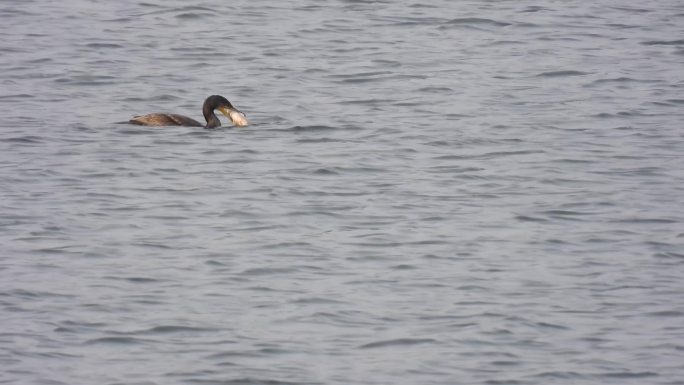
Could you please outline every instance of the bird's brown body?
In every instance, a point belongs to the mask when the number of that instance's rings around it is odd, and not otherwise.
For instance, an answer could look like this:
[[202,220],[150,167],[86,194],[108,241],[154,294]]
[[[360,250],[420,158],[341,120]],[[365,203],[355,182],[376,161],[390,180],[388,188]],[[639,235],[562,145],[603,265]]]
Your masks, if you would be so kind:
[[129,121],[129,123],[146,126],[179,126],[200,127],[205,126],[197,121],[185,116],[176,114],[154,113],[141,116],[136,116]]

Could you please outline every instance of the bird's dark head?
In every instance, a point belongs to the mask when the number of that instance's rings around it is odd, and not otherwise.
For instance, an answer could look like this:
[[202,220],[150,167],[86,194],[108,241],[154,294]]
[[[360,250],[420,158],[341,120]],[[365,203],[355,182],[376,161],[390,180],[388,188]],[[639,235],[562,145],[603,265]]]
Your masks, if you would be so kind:
[[235,109],[231,103],[224,97],[220,95],[211,95],[205,100],[204,105],[209,107],[213,110],[219,109],[222,107],[231,109]]

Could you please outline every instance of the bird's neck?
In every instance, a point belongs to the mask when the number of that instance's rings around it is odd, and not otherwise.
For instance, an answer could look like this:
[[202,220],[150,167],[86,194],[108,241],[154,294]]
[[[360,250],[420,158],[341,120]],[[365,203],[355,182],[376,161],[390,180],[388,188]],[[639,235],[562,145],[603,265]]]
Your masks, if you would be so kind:
[[203,114],[207,123],[205,127],[208,128],[212,128],[219,127],[221,124],[220,120],[217,117],[213,111],[213,108],[210,107],[206,105],[204,106],[203,107]]

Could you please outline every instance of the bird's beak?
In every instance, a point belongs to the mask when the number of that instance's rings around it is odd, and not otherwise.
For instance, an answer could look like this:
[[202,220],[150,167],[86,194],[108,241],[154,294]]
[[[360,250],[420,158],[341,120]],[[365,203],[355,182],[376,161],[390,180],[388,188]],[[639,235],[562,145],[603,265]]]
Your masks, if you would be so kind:
[[218,110],[231,120],[232,123],[237,126],[244,126],[249,125],[245,117],[245,114],[238,110],[237,109],[224,106],[218,108]]

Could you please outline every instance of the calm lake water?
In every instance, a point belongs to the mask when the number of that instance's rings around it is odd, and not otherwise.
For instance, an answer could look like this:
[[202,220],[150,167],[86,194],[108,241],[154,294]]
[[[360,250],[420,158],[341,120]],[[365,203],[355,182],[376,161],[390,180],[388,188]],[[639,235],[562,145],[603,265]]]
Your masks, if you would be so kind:
[[[119,385],[188,384],[267,385],[438,384],[684,384],[684,3],[680,1],[379,1],[345,0],[254,1],[3,0],[0,4],[0,382],[4,384],[98,384]],[[223,94],[248,115],[250,127],[210,129],[179,127],[156,128],[118,124],[137,114],[174,111],[201,120],[201,102],[210,94]]]

